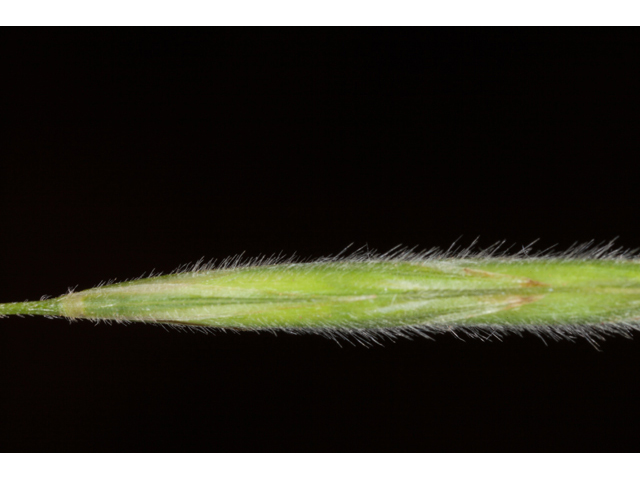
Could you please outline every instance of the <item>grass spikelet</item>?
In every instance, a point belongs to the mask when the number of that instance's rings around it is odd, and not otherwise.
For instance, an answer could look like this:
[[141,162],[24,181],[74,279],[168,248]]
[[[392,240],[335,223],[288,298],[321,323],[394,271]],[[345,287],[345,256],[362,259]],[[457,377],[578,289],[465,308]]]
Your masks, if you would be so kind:
[[472,248],[415,252],[397,248],[383,255],[363,251],[307,262],[277,258],[243,261],[238,257],[217,264],[199,264],[173,273],[106,285],[42,301],[0,304],[0,315],[41,315],[79,319],[155,323],[192,327],[321,333],[332,338],[367,344],[376,343],[378,338],[419,335],[429,337],[434,333],[445,332],[483,338],[499,337],[504,333],[530,331],[543,337],[571,339],[582,336],[595,343],[610,334],[631,332],[640,326],[640,259],[632,252],[613,249],[612,245],[580,245],[560,254],[546,252],[531,255],[529,246],[512,255],[500,250],[502,243],[483,251],[473,253]]

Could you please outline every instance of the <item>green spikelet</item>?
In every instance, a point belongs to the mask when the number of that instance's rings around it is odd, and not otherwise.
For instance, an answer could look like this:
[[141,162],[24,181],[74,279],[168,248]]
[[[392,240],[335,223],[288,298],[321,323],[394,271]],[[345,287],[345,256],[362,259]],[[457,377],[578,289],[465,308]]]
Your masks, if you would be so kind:
[[605,248],[593,250],[578,249],[559,255],[529,256],[525,253],[513,257],[488,253],[474,254],[464,251],[455,255],[433,252],[418,254],[355,255],[306,263],[284,262],[260,262],[197,268],[172,274],[108,285],[68,294],[49,300],[0,305],[0,313],[57,316],[73,319],[132,321],[201,327],[280,330],[299,332],[313,331],[333,336],[352,334],[363,339],[411,334],[427,335],[437,331],[490,332],[531,330],[537,333],[567,337],[582,334],[597,338],[602,333],[625,332],[636,328],[640,319],[640,263],[638,258]]

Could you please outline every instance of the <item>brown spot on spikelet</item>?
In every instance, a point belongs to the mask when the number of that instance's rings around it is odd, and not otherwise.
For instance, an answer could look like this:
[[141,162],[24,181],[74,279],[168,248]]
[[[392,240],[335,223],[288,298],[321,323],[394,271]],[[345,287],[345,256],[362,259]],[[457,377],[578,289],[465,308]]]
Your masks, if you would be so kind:
[[506,274],[491,272],[480,270],[467,268],[463,268],[464,272],[470,275],[477,276],[510,279],[518,281],[523,287],[530,287],[549,286],[551,285],[541,282],[525,277],[518,277]]

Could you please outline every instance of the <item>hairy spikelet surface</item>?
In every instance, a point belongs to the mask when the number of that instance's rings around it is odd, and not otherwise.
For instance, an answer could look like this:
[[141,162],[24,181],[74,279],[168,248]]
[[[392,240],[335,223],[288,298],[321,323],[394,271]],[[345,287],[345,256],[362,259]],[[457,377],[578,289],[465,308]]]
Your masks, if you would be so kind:
[[36,314],[78,319],[137,322],[207,330],[244,330],[299,333],[318,333],[339,341],[369,345],[384,339],[418,336],[430,338],[437,333],[449,332],[455,336],[485,339],[500,338],[507,333],[531,332],[545,339],[568,339],[585,338],[593,344],[611,334],[627,335],[640,326],[640,262],[635,252],[614,247],[611,243],[598,245],[584,244],[559,253],[550,251],[532,253],[532,246],[508,250],[502,242],[480,252],[472,246],[420,251],[397,248],[383,254],[363,250],[308,261],[278,256],[244,259],[240,255],[217,263],[202,263],[182,267],[167,275],[155,275],[119,283],[107,282],[90,289],[47,300],[0,305],[0,314]]

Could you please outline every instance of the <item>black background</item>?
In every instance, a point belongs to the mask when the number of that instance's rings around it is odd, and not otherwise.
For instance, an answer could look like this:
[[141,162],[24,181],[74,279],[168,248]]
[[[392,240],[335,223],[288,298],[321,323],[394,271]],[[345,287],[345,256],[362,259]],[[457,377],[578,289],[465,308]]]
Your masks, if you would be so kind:
[[[1,54],[3,137],[0,159],[0,300],[10,302],[62,294],[70,287],[89,288],[103,280],[131,278],[152,270],[167,272],[183,263],[229,256],[282,253],[311,257],[336,253],[351,243],[383,251],[397,245],[446,248],[458,238],[466,245],[478,236],[483,247],[503,239],[519,246],[540,238],[539,247],[568,248],[573,242],[617,240],[618,246],[639,247],[638,202],[640,35],[628,30],[465,29],[239,30],[21,30],[6,32]],[[532,335],[489,342],[456,340],[453,336],[400,341],[369,349],[337,344],[317,336],[185,333],[146,325],[125,326],[13,317],[0,320],[0,446],[3,450],[84,451],[306,451],[310,450],[509,451],[637,450],[640,423],[638,377],[640,339],[611,338],[597,351],[585,341],[544,343]]]

